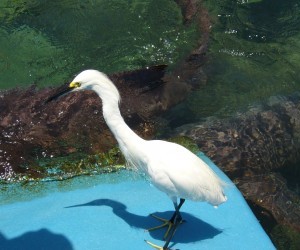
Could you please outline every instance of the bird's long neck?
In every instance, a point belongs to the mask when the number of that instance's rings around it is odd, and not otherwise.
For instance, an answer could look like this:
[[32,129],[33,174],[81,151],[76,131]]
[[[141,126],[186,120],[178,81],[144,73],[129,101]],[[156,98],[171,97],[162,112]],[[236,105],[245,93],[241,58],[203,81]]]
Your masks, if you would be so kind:
[[107,104],[104,99],[103,102],[103,115],[106,122],[111,131],[114,135],[120,146],[129,146],[135,141],[143,140],[128,127],[120,113],[120,109],[119,108],[118,103],[114,103],[110,102]]
[[140,163],[140,159],[141,153],[139,152],[139,148],[145,141],[129,128],[121,115],[117,98],[113,98],[107,95],[102,95],[99,88],[95,87],[94,89],[102,99],[103,112],[103,116],[108,126],[119,144],[120,148],[126,159],[128,161],[136,167],[139,167]]

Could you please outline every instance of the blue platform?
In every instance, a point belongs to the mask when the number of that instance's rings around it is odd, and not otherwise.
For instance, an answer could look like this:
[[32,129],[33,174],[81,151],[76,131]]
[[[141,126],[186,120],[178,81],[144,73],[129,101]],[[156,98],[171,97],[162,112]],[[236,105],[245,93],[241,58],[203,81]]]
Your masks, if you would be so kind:
[[[124,170],[119,172],[94,176],[79,177],[66,181],[40,184],[31,190],[12,192],[9,199],[3,188],[0,197],[2,201],[0,208],[0,250],[7,250],[42,250],[64,250],[75,249],[80,250],[140,249],[153,249],[143,241],[145,239],[159,245],[164,245],[162,239],[165,229],[149,232],[143,230],[159,224],[159,222],[148,215],[155,212],[161,217],[170,218],[173,212],[173,204],[166,195],[156,189],[142,176],[134,172]],[[266,250],[275,248],[255,217],[237,188],[230,181],[204,154],[199,154],[217,173],[224,180],[231,184],[225,191],[229,200],[216,209],[205,203],[187,201],[181,209],[182,215],[186,222],[179,227],[170,246],[175,249],[190,250],[208,249],[245,250],[262,249]]]

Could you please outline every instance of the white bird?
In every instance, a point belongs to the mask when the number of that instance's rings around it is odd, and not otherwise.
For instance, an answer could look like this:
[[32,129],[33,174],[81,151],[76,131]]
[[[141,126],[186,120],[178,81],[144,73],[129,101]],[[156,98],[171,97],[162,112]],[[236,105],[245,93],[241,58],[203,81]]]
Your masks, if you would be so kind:
[[[119,107],[120,97],[118,90],[109,78],[104,74],[96,70],[85,70],[76,76],[66,89],[48,99],[47,103],[68,92],[86,90],[90,90],[95,91],[102,100],[103,112],[104,119],[117,141],[128,163],[135,168],[141,170],[148,176],[155,187],[166,194],[172,201],[175,207],[175,211],[171,219],[167,220],[154,216],[164,222],[161,226],[155,227],[148,230],[152,230],[166,226],[169,227],[165,235],[166,241],[162,248],[150,242],[145,241],[157,249],[168,249],[168,246],[179,224],[183,222],[182,218],[179,211],[185,200],[200,201],[207,202],[216,207],[227,200],[223,191],[224,183],[205,162],[184,147],[177,144],[160,140],[145,140],[140,137],[128,127],[121,115]],[[179,198],[181,203],[176,203]]]

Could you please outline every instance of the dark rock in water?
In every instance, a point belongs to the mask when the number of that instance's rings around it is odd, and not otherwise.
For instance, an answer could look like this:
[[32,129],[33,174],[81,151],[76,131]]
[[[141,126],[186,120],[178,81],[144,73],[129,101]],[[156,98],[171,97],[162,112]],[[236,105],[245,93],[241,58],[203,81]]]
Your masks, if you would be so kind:
[[[27,89],[16,89],[0,92],[0,180],[12,180],[15,173],[29,173],[33,178],[40,177],[41,173],[36,171],[31,167],[36,159],[60,156],[79,151],[91,154],[102,152],[106,152],[115,145],[115,140],[106,125],[102,116],[101,100],[94,92],[78,92],[60,98],[60,100],[44,104],[45,100],[53,94],[54,90],[50,88],[39,90],[33,86]],[[122,115],[130,127],[145,138],[152,138],[156,127],[155,117],[176,104],[184,100],[189,92],[205,83],[205,76],[200,68],[206,60],[205,55],[207,47],[210,22],[206,10],[192,1],[190,5],[187,1],[178,1],[182,7],[182,13],[187,26],[191,24],[191,20],[195,21],[201,34],[195,49],[184,59],[170,69],[166,70],[167,65],[160,65],[128,72],[113,74],[109,76],[119,89],[122,97],[121,108]]]
[[237,178],[235,181],[237,185],[243,194],[247,199],[260,206],[266,209],[271,213],[278,223],[290,226],[299,231],[300,231],[300,211],[299,204],[300,200],[298,195],[294,192],[288,189],[287,182],[279,173],[271,173],[267,174],[263,174],[243,177],[244,178]]
[[[102,106],[100,98],[94,92],[80,92],[71,94],[61,98],[59,101],[55,101],[45,104],[45,100],[52,95],[53,89],[49,89],[38,90],[34,87],[24,90],[18,89],[2,92],[0,100],[0,126],[1,130],[0,139],[0,167],[1,179],[8,180],[14,172],[16,173],[31,172],[30,165],[36,158],[40,158],[58,156],[78,151],[88,153],[102,152],[107,151],[115,145],[115,141],[106,124],[102,116]],[[155,66],[148,69],[144,69],[111,76],[120,90],[123,97],[121,108],[123,116],[128,124],[140,134],[147,138],[153,135],[153,123],[146,119],[161,111],[159,105],[150,105],[153,99],[159,99],[162,92],[163,82],[162,77],[164,76],[166,66]],[[150,106],[147,110],[142,109],[145,106]],[[147,88],[151,85],[151,90]]]
[[[298,184],[299,186],[300,142],[300,93],[295,93],[294,95],[286,97],[273,97],[269,99],[267,103],[255,107],[251,107],[248,111],[237,114],[234,118],[220,119],[211,119],[198,124],[192,124],[183,126],[177,129],[176,134],[189,137],[196,141],[200,149],[204,152],[234,180],[246,198],[270,211],[277,221],[293,227],[300,230],[300,208],[299,204],[300,198],[296,191],[289,189],[289,182],[282,177],[281,173],[284,172],[286,177],[297,175]],[[289,168],[289,166],[298,166],[294,168]]]
[[289,97],[271,98],[265,105],[250,108],[247,112],[237,114],[236,116],[228,119],[210,119],[203,123],[187,125],[177,129],[177,133],[193,138],[202,150],[208,154],[217,164],[222,166],[225,171],[235,178],[242,176],[277,170],[287,164],[293,164],[299,161],[300,157],[299,151],[300,145],[300,98],[299,93]]

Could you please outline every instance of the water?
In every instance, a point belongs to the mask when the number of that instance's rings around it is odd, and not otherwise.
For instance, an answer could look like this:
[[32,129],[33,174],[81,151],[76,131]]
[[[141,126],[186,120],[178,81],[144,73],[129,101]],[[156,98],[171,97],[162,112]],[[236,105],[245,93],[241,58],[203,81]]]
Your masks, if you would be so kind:
[[191,122],[209,116],[229,116],[247,105],[262,101],[273,95],[283,95],[292,93],[300,90],[300,77],[298,73],[300,61],[300,56],[298,52],[300,48],[300,8],[299,1],[230,1],[206,0],[205,5],[209,10],[212,17],[213,27],[211,35],[211,41],[209,49],[210,61],[206,68],[208,79],[206,88],[192,94],[190,98],[182,105],[181,109],[177,109],[182,115],[173,126],[181,125],[179,119],[182,123]]
[[95,68],[108,73],[134,69],[157,64],[172,64],[191,50],[197,37],[197,33],[195,27],[186,28],[182,23],[181,9],[172,1],[127,1],[123,0],[115,1],[96,0],[84,1],[71,0],[55,1],[32,0],[28,1],[4,1],[0,2],[0,33],[1,37],[0,44],[0,89],[18,86],[27,86],[34,83],[41,87],[47,86],[60,85],[70,79],[73,75],[86,68]]
[[[198,33],[193,25],[188,28],[182,24],[182,17],[179,7],[172,1],[105,1],[101,0],[87,1],[68,0],[60,1],[20,1],[1,1],[0,25],[0,89],[29,85],[34,83],[41,87],[59,85],[71,79],[73,75],[85,68],[96,68],[108,73],[134,69],[157,64],[174,64],[191,50],[196,42]],[[300,7],[297,1],[230,1],[206,0],[205,5],[209,9],[213,24],[209,53],[210,60],[206,67],[207,81],[206,87],[192,94],[189,99],[175,110],[176,117],[174,126],[212,116],[227,116],[244,106],[254,102],[263,100],[272,95],[288,94],[298,90],[300,81],[298,71],[300,60],[299,56],[300,42]]]

